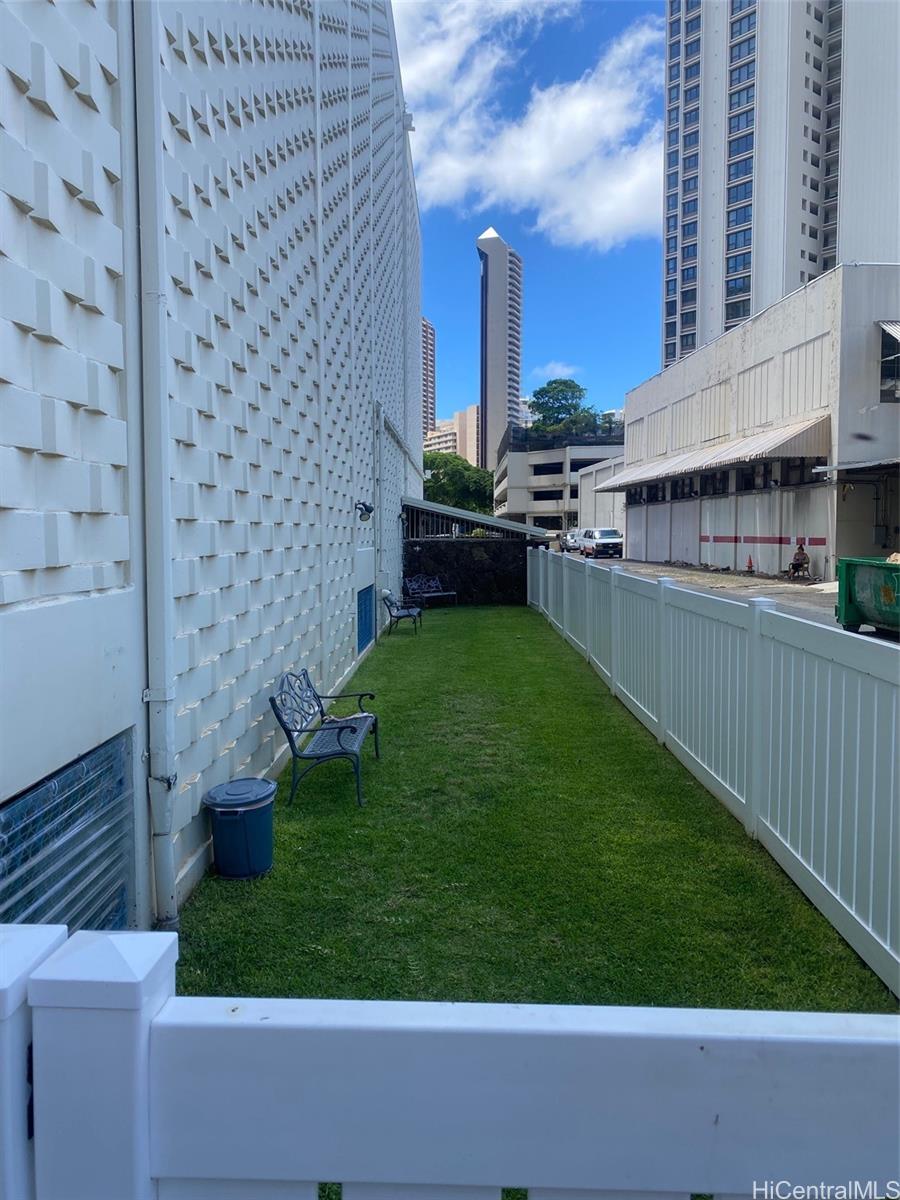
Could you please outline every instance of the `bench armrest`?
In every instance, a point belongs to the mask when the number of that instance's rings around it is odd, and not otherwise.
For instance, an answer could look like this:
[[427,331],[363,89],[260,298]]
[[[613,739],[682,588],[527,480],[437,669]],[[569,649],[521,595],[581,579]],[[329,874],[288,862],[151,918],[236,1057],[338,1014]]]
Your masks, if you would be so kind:
[[358,702],[358,711],[361,713],[365,711],[362,705],[362,701],[368,699],[375,700],[375,694],[370,692],[362,692],[358,693],[350,692],[345,692],[331,695],[320,694],[320,698],[329,700],[347,698],[355,698]]

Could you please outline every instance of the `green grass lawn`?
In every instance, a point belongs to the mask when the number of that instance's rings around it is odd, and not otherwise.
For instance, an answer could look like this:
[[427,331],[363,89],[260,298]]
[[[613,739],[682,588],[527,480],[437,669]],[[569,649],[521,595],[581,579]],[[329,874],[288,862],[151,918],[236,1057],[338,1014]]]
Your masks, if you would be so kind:
[[420,637],[405,627],[380,643],[349,686],[374,690],[382,731],[382,761],[366,746],[363,773],[368,805],[357,809],[349,764],[321,765],[302,782],[293,808],[287,806],[291,768],[281,777],[276,819],[275,870],[251,883],[205,878],[183,912],[178,985],[181,994],[207,994],[862,1011],[895,1011],[890,993],[741,826],[609,693],[592,669],[536,613],[524,608],[429,610]]

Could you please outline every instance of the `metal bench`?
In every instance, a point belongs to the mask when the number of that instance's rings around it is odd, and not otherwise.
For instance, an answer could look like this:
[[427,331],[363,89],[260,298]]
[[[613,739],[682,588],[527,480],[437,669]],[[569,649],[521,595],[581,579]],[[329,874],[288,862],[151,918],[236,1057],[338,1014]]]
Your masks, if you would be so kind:
[[403,587],[406,597],[410,600],[423,602],[429,599],[448,598],[452,597],[454,602],[457,603],[457,595],[456,591],[445,589],[440,577],[428,577],[423,574],[403,579]]
[[[342,758],[348,759],[354,768],[358,805],[363,805],[360,770],[360,751],[367,735],[374,735],[376,757],[380,757],[377,715],[367,712],[363,707],[363,700],[375,698],[371,692],[347,692],[335,695],[320,694],[313,685],[306,669],[297,673],[286,672],[280,680],[277,692],[270,699],[270,704],[288,740],[292,756],[292,783],[289,803],[293,803],[295,793],[300,780],[321,762]],[[346,718],[327,715],[323,701],[344,698],[356,698],[359,712]],[[308,764],[301,770],[300,763]]]
[[392,632],[394,627],[406,618],[412,620],[414,630],[416,634],[422,621],[422,609],[416,606],[399,601],[390,593],[381,597],[387,610],[389,619],[388,634]]

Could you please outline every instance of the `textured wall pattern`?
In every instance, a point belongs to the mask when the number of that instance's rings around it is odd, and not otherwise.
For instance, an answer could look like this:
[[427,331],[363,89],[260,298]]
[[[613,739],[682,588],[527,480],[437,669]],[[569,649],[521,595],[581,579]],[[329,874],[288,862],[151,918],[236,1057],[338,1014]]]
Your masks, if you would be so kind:
[[0,589],[0,606],[118,588],[128,583],[130,546],[126,491],[127,441],[122,371],[124,366],[123,311],[122,155],[119,106],[117,13],[112,5],[26,3],[0,7]]
[[[144,405],[163,404],[168,439],[143,464],[147,496],[169,493],[172,520],[145,562],[171,562],[173,588],[165,603],[175,633],[174,676],[162,690],[174,696],[176,870],[202,866],[207,826],[197,819],[203,792],[227,777],[265,771],[283,745],[267,707],[272,684],[284,669],[305,665],[326,690],[352,669],[356,653],[356,589],[371,584],[398,587],[401,573],[400,496],[421,493],[421,383],[418,215],[390,8],[376,0],[141,1],[142,8],[96,0],[0,2],[0,524],[0,615],[52,598],[129,594],[131,608],[118,619],[138,664],[147,669],[142,604],[144,526],[138,476],[129,478],[128,448],[141,466],[141,371],[158,351],[160,391],[146,390]],[[159,261],[165,319],[159,347],[141,324],[141,287]],[[137,145],[161,170],[155,246],[133,164]],[[129,683],[134,706],[119,706],[122,726],[143,724],[142,687]],[[118,731],[99,722],[79,754]],[[359,522],[356,501],[375,504],[375,520]],[[155,813],[157,835],[171,827]]]
[[[305,664],[329,687],[353,665],[356,642],[355,574],[359,551],[373,547],[375,522],[360,524],[353,505],[375,499],[376,398],[413,447],[418,441],[419,357],[418,226],[395,49],[386,8],[360,0],[232,5],[198,2],[158,7],[163,52],[161,138],[165,158],[169,394],[173,439],[172,475],[176,588],[178,788],[174,828],[189,825],[209,784],[236,774],[265,769],[280,745],[266,705],[272,682],[290,665]],[[202,823],[184,836],[179,858],[187,860],[205,834]],[[382,571],[400,574],[399,546],[384,547]]]

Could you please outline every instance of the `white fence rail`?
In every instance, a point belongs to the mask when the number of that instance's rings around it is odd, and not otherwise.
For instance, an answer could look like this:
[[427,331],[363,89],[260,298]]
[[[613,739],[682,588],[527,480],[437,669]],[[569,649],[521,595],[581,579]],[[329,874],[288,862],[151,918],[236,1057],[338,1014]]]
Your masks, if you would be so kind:
[[619,566],[608,567],[543,550],[528,550],[529,600],[591,663],[621,701],[743,822],[853,947],[895,992],[900,992],[900,795],[895,743],[900,721],[900,652],[895,647],[774,611],[774,601],[759,598],[744,604],[674,586],[671,580],[630,576]]
[[[500,1200],[501,1187],[527,1187],[529,1200],[686,1200],[692,1192],[745,1198],[771,1180],[845,1187],[848,1180],[893,1180],[900,1175],[896,1137],[900,1048],[896,1016],[649,1009],[174,997],[175,934],[78,932],[65,945],[60,927],[0,926],[0,1026],[20,1013],[15,1053],[0,1060],[0,1200],[316,1200],[319,1182],[342,1182],[344,1200]],[[34,1140],[27,1137],[27,1026],[34,1018]]]

